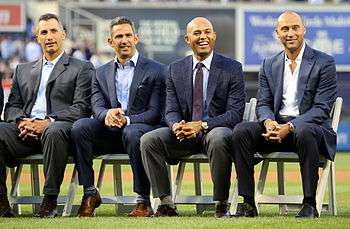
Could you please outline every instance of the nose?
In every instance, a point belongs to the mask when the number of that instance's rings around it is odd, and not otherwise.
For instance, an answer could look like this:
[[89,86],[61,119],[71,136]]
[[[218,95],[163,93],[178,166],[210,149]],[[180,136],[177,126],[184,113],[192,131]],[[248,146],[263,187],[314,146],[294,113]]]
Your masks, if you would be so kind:
[[206,38],[206,34],[203,32],[201,32],[200,35],[200,37],[199,37],[201,40]]
[[287,36],[290,37],[291,37],[295,35],[295,31],[293,29],[289,29],[287,33]]

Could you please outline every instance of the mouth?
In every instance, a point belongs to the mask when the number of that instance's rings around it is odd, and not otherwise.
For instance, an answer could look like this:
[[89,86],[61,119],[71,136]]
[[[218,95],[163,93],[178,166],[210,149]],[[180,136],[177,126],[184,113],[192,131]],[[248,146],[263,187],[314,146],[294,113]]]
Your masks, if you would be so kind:
[[51,47],[52,47],[57,43],[55,42],[50,42],[46,43],[46,46],[50,48]]
[[205,41],[202,41],[197,43],[199,47],[203,47],[201,48],[208,47],[209,46],[209,42]]

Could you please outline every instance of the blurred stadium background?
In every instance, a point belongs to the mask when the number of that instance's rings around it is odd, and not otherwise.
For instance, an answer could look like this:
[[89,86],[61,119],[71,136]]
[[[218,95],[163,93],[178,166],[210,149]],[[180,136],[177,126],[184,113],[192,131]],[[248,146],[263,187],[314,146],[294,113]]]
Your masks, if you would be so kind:
[[[216,50],[243,63],[247,93],[247,100],[256,96],[259,66],[264,57],[270,56],[280,51],[282,47],[274,35],[274,24],[278,15],[286,9],[298,11],[304,17],[307,27],[306,39],[308,44],[315,48],[322,50],[333,56],[336,60],[338,76],[338,95],[344,98],[341,123],[338,132],[338,150],[343,152],[350,151],[350,4],[350,0],[308,0],[304,1],[280,0],[166,0],[63,0],[59,1],[31,0],[24,1],[10,0],[6,1],[0,0],[0,73],[3,79],[2,83],[7,97],[11,86],[11,77],[16,66],[20,63],[31,61],[41,58],[41,50],[35,40],[32,32],[38,17],[44,13],[51,12],[59,15],[65,26],[68,37],[65,47],[67,53],[81,59],[89,60],[97,67],[111,59],[113,55],[113,50],[107,46],[108,27],[110,19],[119,16],[126,16],[134,20],[141,42],[138,46],[138,50],[145,55],[166,64],[191,53],[191,51],[183,41],[186,25],[193,17],[204,16],[210,19],[213,23],[218,36]],[[349,202],[349,178],[350,174],[348,166],[350,159],[349,154],[340,154],[337,158],[337,189],[341,216],[349,218],[350,211]],[[258,220],[251,225],[243,220],[236,221],[236,226],[243,227],[258,225],[262,222],[267,228],[293,227],[292,219],[263,219]],[[209,227],[213,226],[212,222],[200,219],[186,218],[181,221],[173,221],[175,227],[189,228],[205,226]],[[23,221],[4,221],[8,227],[34,227],[38,225]],[[154,221],[150,225],[142,220],[126,223],[129,227],[146,223],[144,227],[154,227],[159,223],[163,226],[168,225],[163,221]],[[298,177],[298,167],[292,167],[289,171],[297,181],[291,185],[299,192],[301,187]],[[334,225],[331,217],[322,221],[324,226],[348,225],[349,221],[344,224],[343,218],[337,221]],[[204,180],[207,192],[211,194],[211,183],[209,176]],[[50,221],[40,226],[61,227],[56,223],[62,221]],[[193,183],[190,178],[184,191],[193,192]],[[110,215],[114,211],[105,206],[99,213]],[[101,222],[91,220],[87,226],[91,227]],[[129,176],[125,183],[130,187],[132,181]],[[69,226],[80,226],[79,221],[75,221]],[[112,192],[112,183],[105,188]],[[317,228],[317,224],[302,224]],[[275,216],[279,210],[273,210],[271,214]],[[29,187],[24,186],[23,192],[29,191]],[[103,225],[109,225],[108,217]],[[125,219],[121,219],[120,226],[125,223]],[[68,185],[63,185],[63,193]],[[230,225],[221,223],[224,228]],[[68,173],[73,168],[69,167]],[[130,173],[131,169],[125,168]],[[275,188],[275,182],[271,187]]]
[[32,32],[37,19],[42,13],[53,12],[60,16],[66,28],[68,36],[66,43],[66,52],[78,58],[89,60],[97,67],[109,60],[113,55],[113,51],[106,43],[108,31],[109,20],[117,16],[128,16],[136,22],[136,28],[142,42],[138,45],[139,51],[145,55],[167,64],[192,52],[183,41],[186,25],[194,16],[205,16],[211,20],[218,35],[216,50],[238,60],[243,63],[248,95],[247,99],[256,95],[259,66],[264,57],[270,56],[280,51],[282,47],[274,35],[274,24],[278,15],[286,9],[295,10],[303,15],[308,29],[306,36],[307,43],[313,47],[322,50],[335,57],[337,63],[339,96],[343,97],[345,101],[338,137],[338,151],[350,151],[350,103],[348,99],[350,86],[350,9],[349,0],[216,0],[77,0],[63,0],[59,1],[39,0],[0,0],[0,73],[3,77],[3,84],[7,94],[11,84],[11,79],[13,71],[18,63],[35,60],[41,56],[40,47],[36,43]]

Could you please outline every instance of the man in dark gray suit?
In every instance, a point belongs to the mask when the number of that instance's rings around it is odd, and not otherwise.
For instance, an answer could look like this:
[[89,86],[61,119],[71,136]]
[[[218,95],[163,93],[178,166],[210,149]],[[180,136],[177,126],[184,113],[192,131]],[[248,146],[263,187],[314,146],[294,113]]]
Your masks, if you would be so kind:
[[233,142],[235,148],[236,168],[238,180],[238,194],[244,197],[244,202],[237,210],[237,216],[257,216],[254,199],[254,167],[253,156],[255,152],[295,151],[299,157],[304,196],[303,206],[296,217],[318,217],[315,200],[318,177],[319,154],[323,153],[329,160],[334,160],[336,147],[336,133],[331,129],[330,111],[336,98],[336,72],[334,60],[331,56],[311,48],[304,41],[305,28],[300,16],[294,12],[289,11],[280,15],[277,22],[276,33],[284,47],[284,51],[270,58],[264,60],[259,75],[259,80],[257,112],[258,122],[243,123],[235,126]]
[[150,180],[153,193],[153,197],[159,197],[162,202],[154,216],[178,216],[172,201],[166,161],[172,163],[183,156],[199,153],[208,154],[214,188],[214,201],[216,201],[216,217],[228,217],[227,202],[229,195],[230,179],[232,163],[232,130],[235,125],[242,121],[245,103],[245,97],[243,77],[241,64],[234,60],[223,56],[213,51],[216,37],[212,24],[205,18],[199,17],[192,20],[187,26],[186,43],[191,47],[194,54],[171,64],[167,81],[166,120],[169,127],[160,128],[144,135],[141,139],[141,147],[142,159],[148,176]]
[[146,217],[154,214],[150,203],[150,185],[143,166],[139,148],[141,136],[145,133],[159,127],[164,112],[165,92],[165,67],[159,63],[141,56],[135,47],[138,41],[133,22],[126,18],[117,18],[112,20],[110,26],[110,35],[107,42],[115,51],[115,59],[97,69],[97,74],[93,77],[92,92],[92,104],[94,119],[82,119],[73,124],[72,137],[74,141],[75,151],[74,155],[77,167],[80,182],[84,189],[84,194],[79,211],[79,216],[84,217],[93,216],[95,210],[101,203],[100,195],[94,185],[93,157],[98,154],[125,152],[129,155],[134,178],[134,190],[138,195],[136,207],[129,213],[128,217]]
[[56,217],[57,198],[63,178],[70,145],[70,132],[73,122],[78,119],[91,116],[90,98],[91,94],[91,80],[94,70],[92,64],[69,57],[63,50],[63,43],[66,36],[62,25],[55,14],[45,14],[40,17],[36,29],[36,37],[43,50],[43,58],[37,61],[19,65],[16,69],[13,79],[13,85],[5,111],[5,122],[0,124],[0,216],[9,217],[14,215],[7,198],[6,179],[6,166],[16,166],[16,158],[23,157],[40,152],[43,152],[45,182],[43,191],[44,197],[37,216],[42,217]]

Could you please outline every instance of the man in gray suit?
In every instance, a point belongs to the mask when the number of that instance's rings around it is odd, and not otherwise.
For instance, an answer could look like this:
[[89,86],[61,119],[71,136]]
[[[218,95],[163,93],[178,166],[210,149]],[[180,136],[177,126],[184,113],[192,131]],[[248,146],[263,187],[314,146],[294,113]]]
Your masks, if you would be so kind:
[[255,152],[294,151],[298,154],[300,162],[300,168],[304,193],[303,206],[296,217],[307,218],[318,217],[315,200],[318,177],[319,154],[323,153],[329,160],[334,160],[336,149],[336,133],[331,129],[330,111],[336,98],[336,72],[334,60],[331,56],[311,48],[304,42],[305,27],[300,16],[294,12],[287,11],[279,16],[276,29],[277,35],[284,47],[284,51],[270,58],[264,59],[259,75],[259,80],[257,112],[258,122],[241,123],[235,127],[233,140],[235,157],[235,163],[238,180],[238,194],[244,197],[244,203],[237,208],[237,216],[244,216],[253,217],[257,215],[254,199],[254,167],[253,156]]
[[94,73],[94,69],[91,63],[81,61],[70,57],[63,51],[63,45],[66,35],[62,25],[55,14],[44,14],[39,19],[36,29],[36,37],[43,50],[43,58],[37,61],[19,65],[16,69],[13,79],[13,85],[5,111],[5,122],[0,124],[0,216],[9,217],[14,216],[7,199],[6,178],[6,166],[16,166],[16,158],[28,156],[39,152],[43,152],[45,182],[43,190],[44,197],[37,216],[42,217],[56,217],[57,198],[63,178],[70,145],[70,131],[75,120],[91,115],[90,99],[91,93],[91,78]]
[[199,17],[192,20],[187,26],[186,43],[192,48],[193,54],[171,64],[169,68],[169,74],[167,79],[166,120],[169,127],[161,128],[145,134],[141,139],[141,150],[143,162],[152,187],[153,197],[159,197],[162,202],[154,216],[174,216],[178,215],[171,197],[170,186],[166,162],[173,163],[183,156],[199,153],[208,154],[214,188],[214,201],[216,201],[216,217],[228,217],[227,200],[229,196],[230,180],[232,161],[232,128],[242,120],[245,102],[244,84],[241,64],[234,60],[223,56],[213,51],[215,45],[216,35],[210,22],[205,18]]

